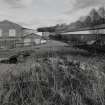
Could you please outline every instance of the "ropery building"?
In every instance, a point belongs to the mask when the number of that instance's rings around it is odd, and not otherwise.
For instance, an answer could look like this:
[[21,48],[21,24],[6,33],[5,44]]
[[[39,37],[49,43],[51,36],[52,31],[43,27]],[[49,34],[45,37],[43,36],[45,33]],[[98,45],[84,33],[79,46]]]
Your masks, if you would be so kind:
[[23,29],[24,28],[19,25],[15,23],[5,20],[6,21],[1,21],[0,24],[0,48],[6,48],[4,49],[10,48],[14,48],[15,47],[17,43],[22,43]]

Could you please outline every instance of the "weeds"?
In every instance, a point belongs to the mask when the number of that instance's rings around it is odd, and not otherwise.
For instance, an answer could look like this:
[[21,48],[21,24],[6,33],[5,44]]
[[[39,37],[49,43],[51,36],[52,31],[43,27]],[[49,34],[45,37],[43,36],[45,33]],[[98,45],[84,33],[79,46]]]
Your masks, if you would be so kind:
[[[40,57],[36,57],[36,55],[34,59],[33,55],[31,59],[26,62],[22,64],[15,64],[17,65],[6,73],[1,76],[0,89],[0,105],[104,105],[105,103],[105,79],[104,68],[100,71],[98,67],[91,63],[88,63],[92,60],[90,60],[85,63],[82,62],[72,58],[71,56],[63,56],[59,55],[55,56],[51,55],[50,56]],[[99,63],[98,59],[96,63]]]

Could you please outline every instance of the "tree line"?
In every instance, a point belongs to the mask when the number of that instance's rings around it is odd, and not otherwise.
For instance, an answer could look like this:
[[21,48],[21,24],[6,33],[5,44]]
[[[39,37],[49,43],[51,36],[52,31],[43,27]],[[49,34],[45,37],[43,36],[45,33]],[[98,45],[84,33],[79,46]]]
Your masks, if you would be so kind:
[[73,29],[78,28],[86,27],[90,27],[98,25],[105,24],[105,8],[104,7],[100,7],[100,8],[96,10],[95,8],[92,9],[87,16],[81,17],[75,22],[68,24],[70,25],[64,24],[57,24],[54,28],[58,31],[64,31]]

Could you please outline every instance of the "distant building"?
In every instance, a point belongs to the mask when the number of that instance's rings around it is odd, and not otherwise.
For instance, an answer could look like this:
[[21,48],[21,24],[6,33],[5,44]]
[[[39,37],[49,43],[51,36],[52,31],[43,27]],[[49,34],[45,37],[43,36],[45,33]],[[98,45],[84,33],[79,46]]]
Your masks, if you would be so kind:
[[26,35],[33,34],[31,33],[36,34],[37,32],[37,31],[33,29],[25,28],[23,28],[23,32],[24,36]]
[[5,21],[1,21],[0,24],[0,48],[5,49],[13,48],[17,47],[21,47],[25,45],[29,45],[30,42],[30,45],[35,45],[41,43],[41,36],[40,36],[34,33],[36,33],[36,30],[32,29],[25,28],[15,23],[11,22],[7,20],[3,20]]
[[49,36],[53,33],[55,32],[55,27],[41,27],[43,28],[38,28],[37,31],[42,33],[42,37],[45,39],[49,39]]
[[22,43],[23,29],[23,27],[15,23],[5,20],[5,21],[0,22],[0,48],[11,48],[15,47],[17,42]]
[[24,46],[28,46],[32,45],[32,46],[41,44],[41,36],[40,36],[36,34],[32,33],[32,34],[25,35],[23,38],[24,44]]
[[69,42],[75,42],[73,43],[77,44],[81,42],[85,42],[85,43],[89,42],[89,43],[94,41],[100,39],[104,42],[105,42],[105,29],[98,29],[94,30],[87,30],[79,31],[69,32],[59,33],[60,36],[62,40],[65,40]]

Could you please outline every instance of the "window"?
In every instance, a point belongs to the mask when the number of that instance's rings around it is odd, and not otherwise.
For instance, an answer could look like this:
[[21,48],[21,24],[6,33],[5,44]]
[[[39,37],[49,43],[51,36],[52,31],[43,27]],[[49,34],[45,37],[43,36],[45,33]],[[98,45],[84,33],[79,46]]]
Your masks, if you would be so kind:
[[40,44],[40,39],[34,39],[35,44]]
[[10,29],[9,32],[9,36],[13,36],[12,37],[16,36],[16,30],[14,29]]
[[2,37],[2,29],[0,29],[0,37]]
[[27,39],[29,38],[25,39],[24,40],[24,45],[26,46],[30,45],[31,41],[31,39]]

